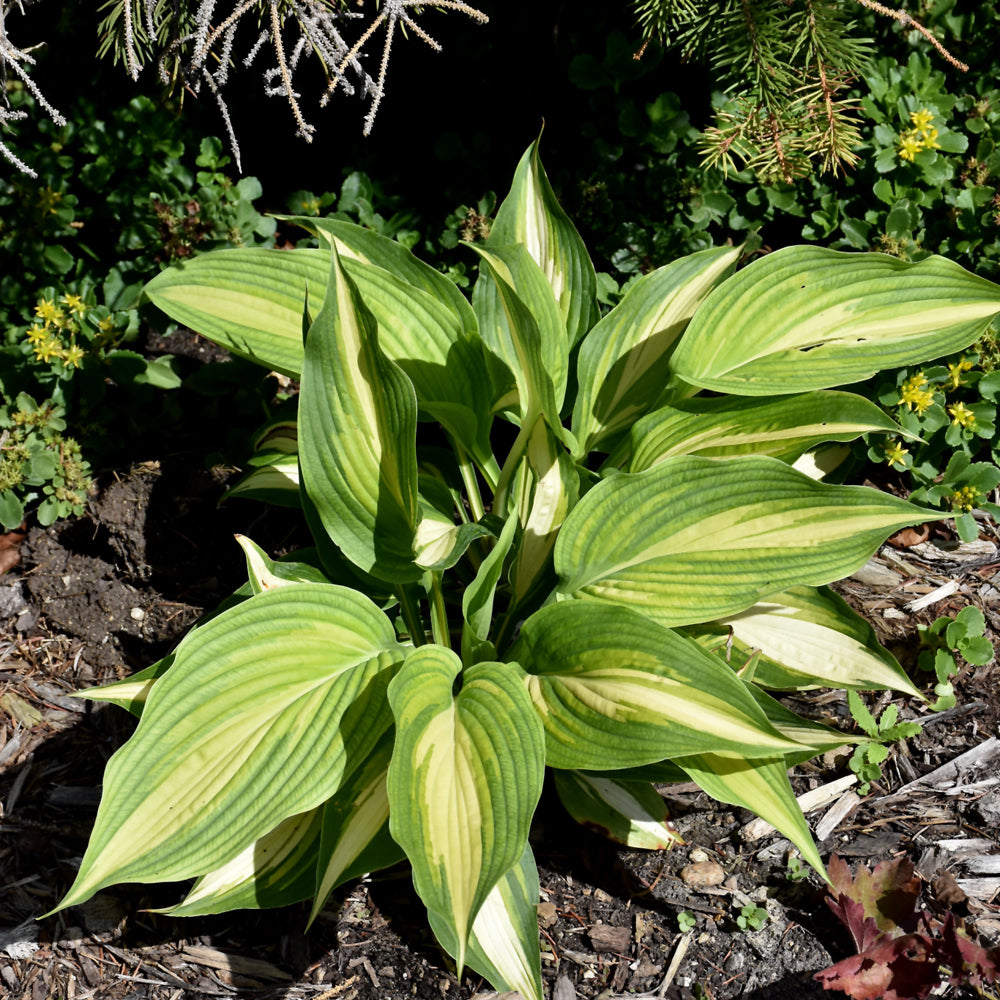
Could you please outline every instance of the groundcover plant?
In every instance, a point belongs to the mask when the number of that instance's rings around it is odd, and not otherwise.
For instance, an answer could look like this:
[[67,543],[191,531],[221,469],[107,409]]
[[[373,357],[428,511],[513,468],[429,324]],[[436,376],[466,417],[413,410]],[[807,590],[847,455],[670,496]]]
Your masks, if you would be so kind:
[[848,737],[796,716],[765,692],[821,686],[917,691],[867,625],[824,585],[850,574],[895,530],[938,515],[876,490],[821,482],[841,443],[864,433],[900,431],[873,402],[833,387],[961,349],[977,339],[1000,310],[1000,288],[939,257],[910,264],[888,256],[793,246],[737,269],[741,248],[712,248],[676,261],[633,282],[613,311],[599,315],[594,267],[545,178],[536,144],[525,154],[480,259],[471,305],[453,284],[398,245],[343,221],[302,220],[322,236],[324,249],[219,251],[184,262],[152,279],[146,293],[170,317],[270,369],[301,379],[297,424],[279,428],[280,454],[298,461],[257,470],[301,505],[316,547],[277,563],[243,537],[250,582],[223,609],[194,629],[167,658],[133,678],[89,693],[139,714],[137,732],[110,760],[92,840],[62,909],[114,883],[197,880],[171,914],[200,914],[313,900],[313,919],[338,883],[407,858],[436,937],[457,963],[533,1000],[542,998],[536,914],[538,878],[527,834],[548,766],[570,814],[630,844],[665,846],[675,839],[653,782],[693,779],[715,798],[752,809],[784,833],[818,871],[823,867],[788,781],[786,769]]

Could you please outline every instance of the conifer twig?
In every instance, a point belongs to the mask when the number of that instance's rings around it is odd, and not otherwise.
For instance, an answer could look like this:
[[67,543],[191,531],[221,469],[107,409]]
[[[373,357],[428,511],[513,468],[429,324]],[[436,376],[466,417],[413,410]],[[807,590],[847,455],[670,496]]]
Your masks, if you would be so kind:
[[905,11],[889,8],[875,0],[856,0],[859,4],[880,14],[897,20],[903,28],[912,27],[925,37],[937,50],[947,62],[964,72],[968,72],[969,67],[954,57],[930,31]]

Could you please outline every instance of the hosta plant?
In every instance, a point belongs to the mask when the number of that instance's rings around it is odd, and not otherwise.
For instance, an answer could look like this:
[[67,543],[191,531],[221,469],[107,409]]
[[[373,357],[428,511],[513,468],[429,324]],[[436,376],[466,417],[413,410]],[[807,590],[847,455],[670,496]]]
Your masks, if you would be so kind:
[[875,404],[836,387],[966,347],[1000,310],[1000,288],[938,257],[910,265],[888,256],[798,247],[769,254],[740,269],[741,248],[707,249],[641,277],[606,316],[598,313],[595,272],[577,231],[558,205],[533,146],[522,160],[486,244],[474,246],[481,272],[470,303],[455,286],[400,245],[342,221],[304,220],[323,238],[321,249],[220,251],[177,264],[149,282],[147,294],[167,315],[264,366],[301,380],[297,424],[285,420],[264,435],[280,461],[267,485],[298,499],[316,548],[279,562],[242,537],[250,581],[224,609],[195,628],[166,659],[129,680],[89,693],[139,714],[137,732],[109,763],[93,837],[63,908],[117,882],[197,880],[172,915],[313,901],[311,919],[345,879],[407,859],[436,937],[457,963],[533,1000],[542,997],[536,907],[538,879],[528,832],[548,766],[570,815],[633,845],[664,846],[676,840],[652,782],[692,779],[717,799],[752,809],[788,836],[815,868],[823,867],[787,779],[787,768],[845,740],[842,734],[796,716],[766,692],[824,686],[917,691],[866,625],[826,585],[856,570],[891,532],[936,515],[877,490],[821,482],[842,441],[896,426]]

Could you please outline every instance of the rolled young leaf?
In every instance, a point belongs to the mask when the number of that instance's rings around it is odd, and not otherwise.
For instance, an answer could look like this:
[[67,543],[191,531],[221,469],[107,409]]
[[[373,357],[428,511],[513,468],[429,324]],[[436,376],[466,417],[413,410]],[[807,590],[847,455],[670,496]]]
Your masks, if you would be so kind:
[[596,485],[569,514],[556,542],[554,557],[562,595],[627,605],[665,625],[692,624],[739,612],[768,596],[798,585],[821,585],[843,578],[858,569],[893,530],[939,517],[937,513],[865,487],[820,484],[773,458],[749,457],[720,460],[683,456],[671,458],[641,473],[616,475]]
[[484,662],[465,670],[457,697],[452,691],[462,664],[456,655],[442,646],[424,645],[412,650],[388,694],[396,722],[396,742],[388,775],[391,832],[412,863],[414,884],[427,909],[450,928],[455,938],[455,957],[461,973],[471,928],[481,905],[507,870],[521,857],[527,842],[528,827],[541,791],[544,766],[544,742],[541,726],[516,665]]
[[368,754],[391,722],[385,690],[403,656],[388,618],[365,597],[339,586],[305,583],[258,594],[191,631],[175,652],[172,667],[152,685],[136,733],[112,758],[105,773],[104,790],[93,833],[75,882],[57,908],[78,904],[103,887],[121,881],[165,882],[207,874],[227,863],[289,817],[307,812],[328,799]]
[[574,225],[558,203],[540,160],[538,139],[521,157],[508,195],[498,209],[487,244],[491,248],[499,245],[522,244],[541,269],[549,283],[563,318],[571,347],[579,341],[598,317],[595,270],[582,240]]
[[299,453],[302,483],[329,537],[356,566],[378,578],[395,583],[415,581],[423,574],[415,562],[414,537],[419,517],[417,498],[416,421],[417,403],[412,384],[398,366],[386,358],[379,345],[376,324],[333,250],[331,276],[323,304],[307,335],[300,395]]
[[915,263],[878,253],[849,253],[808,246],[784,248],[757,260],[716,289],[697,310],[671,360],[675,375],[701,388],[746,395],[784,394],[843,385],[867,379],[878,371],[927,361],[965,348],[979,338],[1000,311],[1000,287],[937,255]]
[[590,602],[563,602],[545,607],[528,618],[511,653],[528,672],[526,685],[545,730],[546,764],[563,769],[608,770],[632,767],[694,752],[726,752],[751,757],[768,756],[801,748],[797,743],[777,733],[735,672],[688,638],[663,627],[628,608]]

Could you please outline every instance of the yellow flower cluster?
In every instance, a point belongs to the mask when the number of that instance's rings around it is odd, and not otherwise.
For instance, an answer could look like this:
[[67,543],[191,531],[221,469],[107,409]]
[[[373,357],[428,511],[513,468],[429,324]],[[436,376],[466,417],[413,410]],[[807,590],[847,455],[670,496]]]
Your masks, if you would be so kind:
[[918,372],[905,381],[900,388],[900,403],[906,405],[909,410],[914,411],[919,415],[923,415],[934,402],[935,393],[933,388],[928,388],[928,381],[923,372]]
[[960,510],[968,513],[974,509],[980,498],[980,494],[979,490],[972,486],[966,485],[953,492],[948,498],[953,510]]
[[80,295],[65,293],[56,301],[52,299],[40,299],[35,308],[36,321],[27,331],[25,335],[34,352],[36,359],[43,362],[61,361],[66,367],[80,368],[85,354],[84,348],[77,343],[77,337],[80,333],[79,320],[89,308]]
[[934,116],[928,109],[924,108],[919,111],[912,112],[910,116],[913,126],[901,133],[898,154],[901,159],[913,162],[917,153],[927,149],[937,149],[941,148],[937,141],[938,131],[932,124]]

